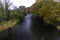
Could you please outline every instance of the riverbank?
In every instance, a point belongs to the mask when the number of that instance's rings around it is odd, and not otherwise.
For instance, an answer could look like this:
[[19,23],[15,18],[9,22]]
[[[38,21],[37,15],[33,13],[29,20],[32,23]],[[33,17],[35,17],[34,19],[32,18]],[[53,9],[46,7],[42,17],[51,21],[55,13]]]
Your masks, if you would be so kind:
[[3,21],[0,25],[0,39],[5,37],[9,37],[8,36],[10,33],[12,29],[20,20],[17,19],[16,21],[15,19],[13,20]]
[[43,21],[42,19],[41,21],[41,19],[37,17],[33,17],[33,21],[32,30],[38,37],[39,38],[42,40],[60,40],[59,37],[60,39],[60,31],[54,26],[50,24],[46,25]]
[[[35,40],[35,36],[37,39],[36,40],[40,39],[43,40],[59,40],[60,36],[60,32],[56,29],[58,28],[53,27],[53,25],[45,25],[44,21],[43,23],[42,20],[38,17],[33,18],[29,15],[30,14],[26,15],[23,22],[18,22],[17,25],[14,26],[12,30],[12,27],[9,28],[0,32],[1,38],[0,36],[1,39],[0,40],[27,40],[25,39],[30,40],[28,39],[32,40],[31,39]],[[20,25],[20,23],[21,23],[21,24]],[[32,33],[32,34],[31,35],[31,33]]]
[[14,20],[16,19],[12,20],[4,21],[0,24],[0,31],[2,31],[12,27],[16,25],[19,21],[20,20]]
[[56,28],[58,29],[59,32],[60,30],[60,24],[57,24],[57,27],[54,23],[54,25],[52,24],[48,24],[43,21],[45,20],[41,18],[38,16],[34,16],[34,14],[32,18],[34,22],[35,21],[39,21],[37,22],[41,24],[41,25],[45,25],[46,26],[51,25]]

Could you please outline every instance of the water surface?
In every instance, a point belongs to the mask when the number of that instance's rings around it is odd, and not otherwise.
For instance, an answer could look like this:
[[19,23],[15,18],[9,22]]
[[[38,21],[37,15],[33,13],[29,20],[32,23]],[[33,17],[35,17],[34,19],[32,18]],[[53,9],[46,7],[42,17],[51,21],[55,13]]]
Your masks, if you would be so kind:
[[12,30],[12,31],[7,38],[2,38],[5,40],[5,39],[8,40],[60,40],[60,33],[57,29],[50,25],[49,25],[46,27],[43,23],[42,24],[38,18],[35,20],[32,19],[32,15],[31,14],[27,14],[24,19],[24,21],[20,24],[19,22]]

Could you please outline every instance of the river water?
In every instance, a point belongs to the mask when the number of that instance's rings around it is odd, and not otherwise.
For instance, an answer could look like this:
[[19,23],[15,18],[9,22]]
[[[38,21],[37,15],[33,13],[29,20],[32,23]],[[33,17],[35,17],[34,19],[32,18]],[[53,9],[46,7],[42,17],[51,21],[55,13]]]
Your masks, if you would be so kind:
[[32,18],[31,20],[32,15],[31,14],[27,14],[25,17],[24,21],[21,25],[19,24],[14,27],[16,28],[13,28],[13,33],[14,37],[13,40],[38,40],[37,36],[32,32],[31,28],[32,22]]
[[[5,40],[60,40],[60,32],[54,28],[50,26],[49,27],[45,27],[43,24],[39,23],[39,19],[35,20],[36,21],[32,20],[32,15],[31,14],[27,14],[24,19],[24,21],[20,24],[19,22],[12,30],[12,34],[11,32],[10,36],[7,36],[9,37]],[[39,25],[38,26],[38,24],[39,24]]]

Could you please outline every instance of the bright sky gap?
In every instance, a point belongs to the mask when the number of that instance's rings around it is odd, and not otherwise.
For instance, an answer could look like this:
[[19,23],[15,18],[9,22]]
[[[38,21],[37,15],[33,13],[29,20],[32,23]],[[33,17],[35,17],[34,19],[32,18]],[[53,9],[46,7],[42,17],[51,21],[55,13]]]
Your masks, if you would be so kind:
[[35,0],[9,0],[13,3],[11,7],[12,8],[14,7],[12,6],[20,7],[18,6],[22,6],[29,7],[33,5],[31,4],[33,4],[37,1]]

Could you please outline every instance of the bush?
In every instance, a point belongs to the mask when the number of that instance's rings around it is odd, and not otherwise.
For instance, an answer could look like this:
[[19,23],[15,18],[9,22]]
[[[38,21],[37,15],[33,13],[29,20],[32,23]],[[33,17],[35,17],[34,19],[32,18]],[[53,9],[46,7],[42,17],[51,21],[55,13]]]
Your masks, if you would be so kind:
[[[31,7],[30,11],[33,15],[38,16],[43,19],[46,24],[50,24],[55,25],[57,26],[59,22],[60,24],[60,3],[54,2],[39,2],[41,3],[36,3]],[[33,10],[35,11],[32,11]]]

